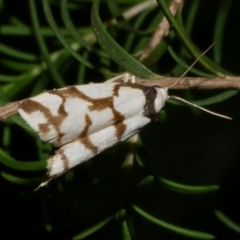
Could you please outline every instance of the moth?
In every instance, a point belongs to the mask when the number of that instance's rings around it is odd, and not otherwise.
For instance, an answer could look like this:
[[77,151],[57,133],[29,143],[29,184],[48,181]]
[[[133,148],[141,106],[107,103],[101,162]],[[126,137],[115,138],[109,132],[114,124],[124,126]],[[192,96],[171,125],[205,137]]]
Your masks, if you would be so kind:
[[168,98],[173,98],[184,102],[209,113],[223,118],[232,119],[228,117],[210,111],[176,96],[168,96],[168,88],[162,88],[159,86],[147,86],[135,83],[135,76],[128,74],[124,74],[102,83],[70,86],[59,89],[46,91],[36,96],[19,101],[10,103],[0,108],[0,120],[3,120],[17,113],[21,116],[32,129],[37,132],[39,136],[43,141],[48,142],[59,148],[52,157],[47,160],[48,180],[40,184],[37,189],[46,185],[53,179],[111,147],[129,138],[140,131],[147,124],[156,119]]
[[45,186],[48,182],[105,150],[127,139],[137,133],[147,124],[157,117],[164,105],[168,97],[167,88],[163,88],[156,86],[151,87],[138,84],[133,82],[119,81],[111,81],[103,83],[70,86],[54,90],[46,91],[36,96],[20,101],[7,104],[0,108],[0,119],[3,120],[14,114],[18,113],[33,130],[37,132],[39,136],[43,141],[48,142],[59,148],[52,157],[47,160],[47,166],[49,178],[46,182],[41,183],[39,187]]

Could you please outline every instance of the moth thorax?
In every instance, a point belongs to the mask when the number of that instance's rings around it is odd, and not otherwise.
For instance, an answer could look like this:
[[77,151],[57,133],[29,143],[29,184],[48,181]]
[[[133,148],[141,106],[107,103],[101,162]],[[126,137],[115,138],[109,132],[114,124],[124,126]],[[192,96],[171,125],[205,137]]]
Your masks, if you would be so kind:
[[168,89],[167,88],[163,88],[156,86],[155,85],[156,92],[157,90],[157,95],[154,102],[154,106],[156,113],[159,113],[165,104],[166,101],[168,97],[168,91],[167,93]]

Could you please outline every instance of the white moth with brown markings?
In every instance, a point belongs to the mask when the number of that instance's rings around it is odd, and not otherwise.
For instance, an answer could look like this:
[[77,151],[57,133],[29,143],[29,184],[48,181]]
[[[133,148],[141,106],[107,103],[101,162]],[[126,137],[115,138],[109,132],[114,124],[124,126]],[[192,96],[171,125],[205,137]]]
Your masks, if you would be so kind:
[[0,119],[4,119],[18,112],[23,119],[37,132],[43,141],[52,143],[55,146],[60,147],[52,157],[47,160],[47,166],[49,178],[46,182],[41,183],[39,187],[46,185],[51,180],[109,148],[127,139],[137,133],[147,124],[157,117],[163,107],[168,96],[167,89],[156,86],[150,87],[134,83],[126,82],[108,82],[96,84],[91,84],[75,86],[70,86],[63,88],[44,92],[36,96],[18,102],[10,103],[0,108]]

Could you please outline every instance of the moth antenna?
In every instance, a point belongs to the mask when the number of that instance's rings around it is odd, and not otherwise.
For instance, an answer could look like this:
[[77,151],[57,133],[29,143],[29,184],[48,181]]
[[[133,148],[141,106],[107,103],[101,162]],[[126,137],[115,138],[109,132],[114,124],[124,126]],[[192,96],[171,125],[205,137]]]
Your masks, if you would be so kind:
[[193,103],[189,102],[186,100],[177,96],[170,96],[167,98],[172,98],[178,100],[187,104],[195,107],[210,114],[223,118],[230,120],[231,120],[233,119],[229,117],[224,115],[213,112],[205,108],[199,106]]
[[205,51],[201,53],[199,57],[196,58],[196,59],[189,67],[181,76],[178,80],[169,87],[168,87],[169,89],[173,87],[174,86],[179,83],[179,82],[190,70],[198,61],[202,56],[203,56],[213,47],[214,43],[210,45]]
[[[178,100],[187,104],[195,107],[210,114],[223,118],[230,120],[232,120],[233,119],[229,117],[224,115],[213,112],[205,108],[199,106],[193,103],[189,102],[186,100],[177,96],[170,96],[167,98],[172,98]],[[213,42],[204,52],[203,51],[200,55],[189,67],[176,82],[172,84],[169,88],[169,89],[173,87],[174,86],[179,83],[179,82],[189,71],[197,62],[197,61],[211,49],[214,44]]]

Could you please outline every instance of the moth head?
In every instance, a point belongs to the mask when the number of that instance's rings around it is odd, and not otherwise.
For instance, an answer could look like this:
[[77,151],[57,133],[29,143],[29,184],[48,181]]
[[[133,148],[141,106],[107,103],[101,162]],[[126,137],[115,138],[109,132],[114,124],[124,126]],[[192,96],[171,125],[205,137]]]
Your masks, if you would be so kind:
[[157,94],[154,102],[154,106],[156,113],[159,113],[164,106],[166,101],[168,98],[168,89],[166,88],[162,88],[158,86],[154,86],[155,90],[156,88]]

